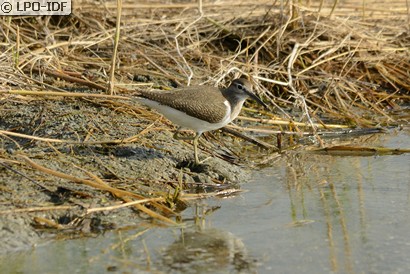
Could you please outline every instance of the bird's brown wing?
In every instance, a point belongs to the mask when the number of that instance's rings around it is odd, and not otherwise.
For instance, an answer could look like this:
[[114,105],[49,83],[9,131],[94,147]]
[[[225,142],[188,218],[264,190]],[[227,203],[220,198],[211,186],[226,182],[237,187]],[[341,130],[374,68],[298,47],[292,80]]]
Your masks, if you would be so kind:
[[224,103],[226,100],[218,88],[205,86],[192,86],[165,92],[155,91],[141,91],[140,96],[152,100],[156,101],[161,104],[169,106],[185,113],[189,115],[211,123],[216,123],[221,121],[226,116],[227,107]]

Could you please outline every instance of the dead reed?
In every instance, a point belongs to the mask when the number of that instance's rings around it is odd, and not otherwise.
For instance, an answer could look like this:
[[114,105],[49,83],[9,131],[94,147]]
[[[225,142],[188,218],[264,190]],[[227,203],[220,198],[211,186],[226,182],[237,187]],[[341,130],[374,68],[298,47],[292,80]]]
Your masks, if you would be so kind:
[[[408,118],[399,118],[392,113],[409,104],[410,76],[410,12],[407,0],[389,1],[366,0],[328,1],[267,1],[263,0],[251,1],[232,0],[216,1],[102,1],[74,1],[73,14],[69,16],[37,17],[0,17],[0,109],[9,102],[26,100],[27,96],[45,96],[49,99],[55,99],[59,95],[70,97],[78,96],[66,91],[84,92],[82,98],[118,110],[130,112],[129,105],[114,101],[125,98],[120,96],[96,95],[102,92],[116,93],[126,97],[136,89],[198,83],[218,85],[242,74],[249,75],[253,80],[256,90],[272,107],[274,114],[263,112],[264,119],[254,118],[251,122],[259,127],[252,130],[268,134],[315,132],[323,127],[327,130],[334,128],[390,126],[408,122]],[[37,166],[24,155],[24,162],[43,172],[108,191],[117,196],[125,195],[124,201],[157,219],[173,223],[168,219],[141,204],[150,203],[156,210],[165,211],[166,198],[149,198],[114,189],[96,178],[87,181]],[[1,129],[1,138],[21,137],[29,139],[33,137]],[[41,141],[52,142],[59,140],[44,137]],[[128,197],[143,199],[136,203]],[[251,118],[242,118],[247,123]]]

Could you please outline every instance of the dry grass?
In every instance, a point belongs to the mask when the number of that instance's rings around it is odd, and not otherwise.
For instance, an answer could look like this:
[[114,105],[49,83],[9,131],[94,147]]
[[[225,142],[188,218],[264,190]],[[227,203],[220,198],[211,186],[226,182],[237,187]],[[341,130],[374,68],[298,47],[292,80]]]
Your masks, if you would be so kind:
[[[238,0],[204,1],[122,1],[121,19],[117,17],[117,1],[75,1],[73,15],[65,17],[0,17],[0,93],[0,105],[11,101],[25,100],[23,96],[45,95],[37,91],[77,91],[81,87],[86,87],[88,93],[110,92],[128,96],[135,89],[194,83],[217,85],[244,74],[252,77],[257,92],[269,103],[276,114],[263,112],[265,120],[252,121],[263,127],[260,132],[273,133],[277,130],[284,133],[301,132],[305,127],[309,129],[329,128],[388,126],[408,122],[407,118],[398,118],[391,113],[409,104],[410,76],[410,13],[408,0],[388,1],[363,0],[331,1],[242,1]],[[126,106],[113,101],[117,97],[109,97],[111,101],[104,103],[117,110]],[[94,187],[116,192],[94,178]],[[147,209],[127,198],[126,202],[141,209]],[[154,198],[150,202],[164,209]],[[99,100],[92,94],[88,100]],[[50,99],[56,93],[48,93]]]

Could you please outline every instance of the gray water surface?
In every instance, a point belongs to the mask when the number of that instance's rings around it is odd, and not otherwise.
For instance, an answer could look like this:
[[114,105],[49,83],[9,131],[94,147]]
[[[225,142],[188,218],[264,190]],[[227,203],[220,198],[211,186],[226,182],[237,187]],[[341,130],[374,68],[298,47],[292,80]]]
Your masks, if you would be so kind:
[[[54,242],[37,247],[32,250],[0,258],[0,273],[97,273],[116,272],[139,273],[410,273],[410,155],[354,157],[305,154],[297,154],[284,157],[272,163],[270,167],[254,173],[251,181],[242,183],[241,187],[247,191],[234,197],[203,200],[183,212],[184,228],[154,228],[150,227],[112,232],[93,238]],[[402,131],[397,134],[376,136],[373,144],[394,148],[410,148],[409,133]]]

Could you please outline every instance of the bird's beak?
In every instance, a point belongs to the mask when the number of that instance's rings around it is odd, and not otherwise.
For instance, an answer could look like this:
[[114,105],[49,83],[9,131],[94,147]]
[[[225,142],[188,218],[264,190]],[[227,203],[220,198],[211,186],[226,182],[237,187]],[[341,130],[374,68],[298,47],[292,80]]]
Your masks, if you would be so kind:
[[247,91],[246,92],[247,94],[258,103],[263,106],[266,110],[269,110],[268,106],[256,95],[251,92]]

